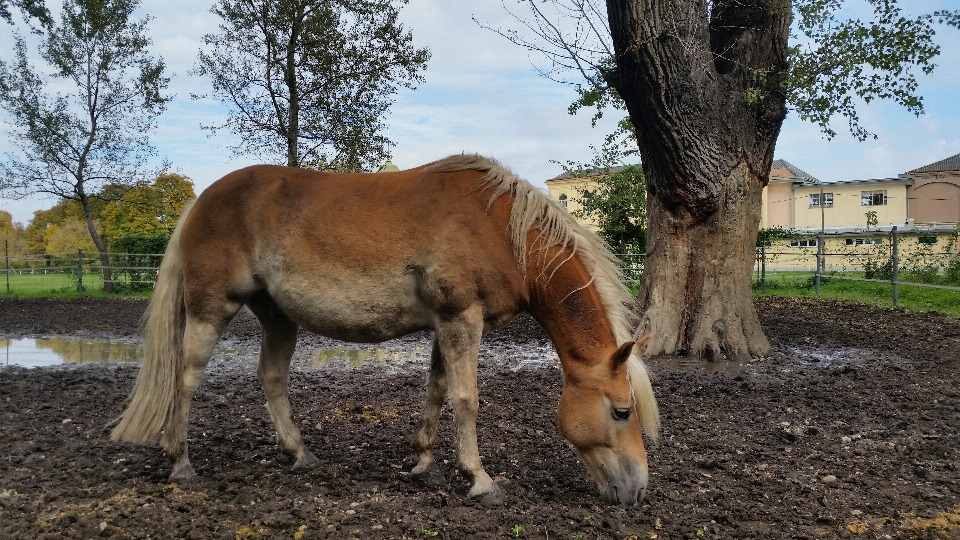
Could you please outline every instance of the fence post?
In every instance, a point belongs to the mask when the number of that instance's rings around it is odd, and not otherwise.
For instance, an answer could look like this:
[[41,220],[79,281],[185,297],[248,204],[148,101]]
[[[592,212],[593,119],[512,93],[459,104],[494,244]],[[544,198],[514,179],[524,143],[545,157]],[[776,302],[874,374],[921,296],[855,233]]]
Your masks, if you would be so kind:
[[82,265],[83,253],[81,248],[78,252],[78,297],[82,297],[83,286],[82,281]]
[[6,292],[8,296],[10,293],[10,285],[9,281],[10,273],[9,254],[8,249],[8,239],[5,239],[5,262],[6,272],[5,270],[6,278]]
[[898,307],[898,226],[893,226],[891,231],[892,237],[892,254],[891,261],[892,271],[891,275],[892,287],[892,299],[893,307]]
[[766,262],[765,245],[761,245],[761,292],[765,292],[765,282],[766,266]]
[[820,297],[821,287],[821,280],[823,249],[823,235],[821,232],[817,237],[817,248],[815,282],[816,295]]

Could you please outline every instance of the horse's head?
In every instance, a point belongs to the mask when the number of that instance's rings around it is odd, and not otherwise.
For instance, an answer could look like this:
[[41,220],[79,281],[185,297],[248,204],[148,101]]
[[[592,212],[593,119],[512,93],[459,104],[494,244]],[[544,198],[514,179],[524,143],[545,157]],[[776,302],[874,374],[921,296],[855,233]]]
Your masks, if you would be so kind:
[[580,363],[565,369],[565,385],[559,404],[559,427],[564,436],[577,448],[589,473],[598,485],[604,498],[611,503],[637,504],[642,500],[648,481],[648,466],[639,417],[633,391],[627,373],[628,360],[635,345],[631,340],[615,350],[610,350],[602,362]]

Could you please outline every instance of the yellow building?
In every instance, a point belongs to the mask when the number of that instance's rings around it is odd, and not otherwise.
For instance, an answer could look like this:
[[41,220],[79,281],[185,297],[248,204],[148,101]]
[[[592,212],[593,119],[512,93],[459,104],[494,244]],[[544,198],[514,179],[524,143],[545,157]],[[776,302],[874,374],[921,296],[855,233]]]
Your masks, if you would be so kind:
[[[803,231],[847,229],[857,227],[877,226],[889,229],[893,225],[905,225],[907,221],[907,189],[913,182],[909,176],[903,175],[896,178],[831,182],[822,182],[783,160],[774,160],[769,183],[764,190],[761,217],[761,228],[778,226]],[[868,224],[868,212],[876,221]]]
[[[582,192],[591,190],[597,186],[594,179],[620,171],[624,167],[618,166],[600,171],[594,170],[586,172],[585,176],[579,177],[567,172],[556,177],[545,181],[549,195],[570,212],[576,212],[582,209],[580,202],[583,197]],[[594,221],[577,218],[580,223],[596,233],[599,228]]]

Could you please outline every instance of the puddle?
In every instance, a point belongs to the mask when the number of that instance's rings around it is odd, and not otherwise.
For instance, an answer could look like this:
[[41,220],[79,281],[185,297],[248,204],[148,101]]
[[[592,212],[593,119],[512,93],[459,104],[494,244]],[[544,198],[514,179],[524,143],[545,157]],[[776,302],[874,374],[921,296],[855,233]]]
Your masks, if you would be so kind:
[[1,354],[0,361],[4,366],[38,367],[59,365],[67,363],[120,362],[140,362],[142,358],[142,346],[125,342],[66,339],[38,339],[24,338],[22,339],[0,339]]
[[[122,363],[141,363],[143,354],[142,345],[120,341],[73,339],[22,338],[18,339],[0,339],[0,366],[17,366],[30,368],[71,364],[83,364],[99,362]],[[293,360],[293,366],[302,370],[354,369],[366,366],[375,366],[391,373],[421,369],[430,362],[430,344],[426,343],[399,343],[363,348],[340,347],[297,351]],[[513,370],[559,368],[559,360],[552,346],[507,346],[481,349],[481,364],[502,366]],[[256,366],[259,353],[258,347],[225,344],[217,347],[212,357],[210,366],[221,364]]]
[[756,363],[739,363],[723,360],[724,361],[709,362],[697,359],[671,357],[663,358],[650,358],[643,360],[648,368],[676,371],[715,373],[734,372],[741,372],[749,370]]
[[424,347],[404,348],[387,348],[379,347],[368,349],[357,349],[339,348],[308,351],[298,355],[295,359],[295,363],[307,369],[342,368],[356,368],[366,366],[378,366],[399,369],[403,369],[412,364],[428,362],[429,353]]

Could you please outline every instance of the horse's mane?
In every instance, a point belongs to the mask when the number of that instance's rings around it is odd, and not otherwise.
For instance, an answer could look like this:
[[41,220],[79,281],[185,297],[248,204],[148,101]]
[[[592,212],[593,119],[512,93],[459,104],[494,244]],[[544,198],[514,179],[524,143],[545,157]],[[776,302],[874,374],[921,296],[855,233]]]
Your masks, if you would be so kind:
[[[592,278],[591,284],[596,288],[618,344],[632,340],[633,313],[629,307],[632,299],[622,277],[616,258],[602,239],[581,225],[562,207],[552,199],[493,160],[477,155],[460,154],[448,157],[425,166],[429,171],[448,172],[474,170],[484,173],[477,188],[482,191],[493,190],[488,204],[505,194],[511,195],[512,205],[509,226],[515,254],[520,266],[525,269],[528,254],[527,234],[534,227],[540,232],[535,249],[545,256],[549,248],[556,246],[567,247],[581,260]],[[659,415],[648,373],[636,352],[628,359],[628,372],[644,432],[654,442],[659,432]],[[557,267],[565,261],[546,261],[545,268],[556,262]]]

